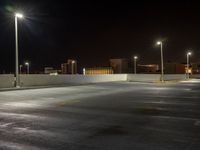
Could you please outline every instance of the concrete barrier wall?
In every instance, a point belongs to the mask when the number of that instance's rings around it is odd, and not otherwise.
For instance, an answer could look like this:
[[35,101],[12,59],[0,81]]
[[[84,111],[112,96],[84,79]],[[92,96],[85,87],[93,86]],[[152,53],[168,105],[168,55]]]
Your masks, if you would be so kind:
[[7,88],[15,86],[14,85],[14,75],[10,74],[6,74],[8,75],[0,75],[0,88]]
[[[135,74],[137,75],[133,74],[129,74],[127,75],[127,79],[128,81],[143,82],[155,82],[160,81],[161,75],[159,74]],[[173,80],[181,80],[185,79],[185,74],[165,74],[164,76],[164,80],[168,81]]]
[[200,79],[200,74],[194,74],[190,75],[191,78],[195,78]]
[[[124,74],[104,75],[59,75],[55,76],[40,74],[35,74],[33,75],[20,75],[20,80],[21,86],[27,87],[28,86],[41,86],[56,85],[75,84],[81,84],[96,83],[105,82],[122,81],[126,81],[145,82],[153,82],[160,81],[160,74]],[[6,88],[13,87],[14,85],[14,75],[0,75],[0,88]],[[174,74],[170,75],[165,75],[164,78],[166,80],[180,80],[185,79],[185,75],[183,74]],[[200,78],[200,75],[197,76]]]
[[182,80],[186,78],[186,75],[184,74],[166,74],[168,75],[164,75],[164,80],[168,81],[173,80]]
[[127,77],[127,81],[144,82],[155,82],[160,80],[160,74],[128,74]]
[[115,75],[58,75],[54,76],[48,75],[21,75],[21,85],[24,86],[41,86],[56,85],[73,84],[82,84],[95,83],[104,82],[121,81],[126,81],[127,79],[127,74],[121,74],[117,75],[117,74]]

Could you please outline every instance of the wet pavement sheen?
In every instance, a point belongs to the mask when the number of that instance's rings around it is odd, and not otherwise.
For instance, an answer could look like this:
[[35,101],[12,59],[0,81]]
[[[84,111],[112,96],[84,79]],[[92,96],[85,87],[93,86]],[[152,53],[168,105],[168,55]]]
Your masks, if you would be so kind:
[[104,83],[89,85],[66,87],[58,87],[39,89],[34,89],[14,91],[4,91],[0,92],[0,150],[200,150],[200,80],[194,80],[176,84],[162,84],[144,83],[124,82]]

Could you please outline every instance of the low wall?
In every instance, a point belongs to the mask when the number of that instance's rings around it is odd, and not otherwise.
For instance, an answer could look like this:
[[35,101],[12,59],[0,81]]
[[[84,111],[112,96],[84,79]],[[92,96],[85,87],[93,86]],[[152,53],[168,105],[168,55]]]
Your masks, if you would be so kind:
[[173,80],[182,80],[186,78],[186,75],[184,74],[167,74],[165,75],[164,76],[164,80],[168,81]]
[[200,79],[200,74],[194,74],[189,76],[192,78],[195,78]]
[[[160,81],[161,77],[161,75],[159,74],[129,74],[127,75],[127,79],[128,81],[143,82],[155,82]],[[164,80],[166,81],[175,80],[181,80],[185,79],[185,74],[165,74],[164,76]]]
[[[96,83],[105,82],[122,81],[126,81],[145,82],[153,82],[160,81],[160,74],[123,74],[103,75],[59,75],[55,76],[40,74],[34,74],[32,75],[20,75],[20,82],[21,86],[25,87],[32,86],[39,86],[58,85],[77,84],[83,84]],[[0,88],[5,88],[14,87],[14,75],[0,75]],[[180,80],[185,79],[185,75],[183,74],[172,74],[170,75],[164,75],[164,80]],[[200,78],[200,75],[197,76]]]
[[127,79],[127,74],[121,74],[117,75],[118,74],[114,75],[58,75],[54,76],[48,75],[21,75],[20,77],[21,85],[24,86],[40,86],[57,85],[74,84],[83,84],[94,83],[105,82],[122,81],[126,81]]
[[14,75],[10,74],[6,74],[4,75],[0,75],[0,88],[7,88],[15,86],[14,85]]
[[160,74],[128,74],[127,77],[127,81],[143,82],[153,82],[161,80],[160,79]]

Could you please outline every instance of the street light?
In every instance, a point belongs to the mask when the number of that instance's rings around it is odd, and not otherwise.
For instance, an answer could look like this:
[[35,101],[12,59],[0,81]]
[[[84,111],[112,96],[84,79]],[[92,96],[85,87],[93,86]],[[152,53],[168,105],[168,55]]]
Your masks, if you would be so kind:
[[192,54],[191,52],[187,52],[187,70],[186,74],[187,72],[187,77],[185,77],[189,79],[190,78],[189,73],[189,65],[190,61],[189,63],[190,60],[189,59]]
[[136,74],[137,66],[137,61],[138,57],[136,56],[134,56],[134,74]]
[[86,75],[86,70],[87,69],[83,68],[83,75]]
[[72,64],[71,68],[72,66],[72,74],[74,74],[74,67],[75,61],[73,59]]
[[27,67],[27,74],[29,74],[29,66],[30,66],[29,62],[25,62],[25,64]]
[[17,13],[14,15],[18,18],[23,18],[23,14],[19,13]]
[[23,65],[20,65],[20,74],[22,74],[22,69]]
[[19,75],[19,64],[18,57],[19,59],[18,52],[18,18],[22,19],[23,17],[23,15],[19,13],[16,13],[15,16],[15,46],[16,50],[15,48],[16,54],[15,58],[16,57],[15,69],[16,73],[15,72],[16,82],[16,87],[19,88],[20,87],[20,83],[18,82],[20,82]]
[[163,42],[162,41],[158,41],[157,44],[158,45],[160,45],[161,49],[161,81],[164,82],[164,70],[163,57]]

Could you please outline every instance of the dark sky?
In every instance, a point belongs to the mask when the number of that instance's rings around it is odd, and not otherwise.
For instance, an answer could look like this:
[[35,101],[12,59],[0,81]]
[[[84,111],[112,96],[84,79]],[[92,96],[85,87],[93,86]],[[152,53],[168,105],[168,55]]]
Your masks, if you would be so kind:
[[37,70],[47,66],[59,67],[62,62],[65,62],[67,58],[72,58],[77,59],[80,67],[106,66],[109,62],[109,58],[126,58],[130,59],[136,53],[140,58],[140,63],[160,63],[160,49],[154,43],[160,39],[164,40],[164,54],[165,61],[180,62],[184,62],[187,49],[192,49],[193,52],[192,61],[200,61],[200,5],[187,1],[178,2],[170,1],[153,2],[137,1],[128,2],[124,1],[87,1],[67,0],[63,1],[55,0],[0,0],[0,72],[4,71],[9,72],[14,71],[15,60],[14,29],[14,20],[13,13],[17,10],[22,11],[25,15],[25,19],[19,21],[20,64],[27,60],[31,61],[31,65],[32,69]]

